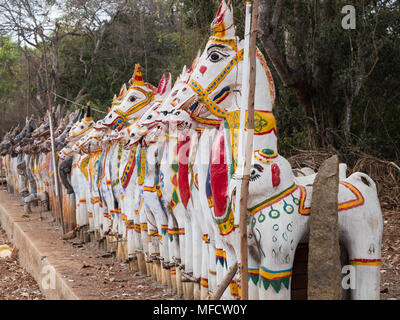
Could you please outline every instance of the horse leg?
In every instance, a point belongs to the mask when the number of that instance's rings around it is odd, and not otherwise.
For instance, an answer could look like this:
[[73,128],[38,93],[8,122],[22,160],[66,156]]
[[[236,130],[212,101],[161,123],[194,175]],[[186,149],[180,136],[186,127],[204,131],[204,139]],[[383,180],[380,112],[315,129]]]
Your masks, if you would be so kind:
[[[350,268],[348,288],[351,289],[351,300],[380,300],[380,277],[381,255],[381,241],[383,224],[382,217],[377,215],[374,220],[372,210],[369,218],[359,219],[353,223],[348,223],[345,225],[346,231],[340,233],[343,237],[344,243],[348,253]],[[339,218],[342,213],[339,213]],[[342,286],[347,284],[342,284]]]
[[[260,219],[253,218],[253,234],[259,248],[260,254],[259,278],[258,282],[259,290],[259,299],[264,300],[290,300],[291,294],[291,278],[295,251],[295,247],[291,247],[291,239],[284,236],[285,232],[282,233],[286,224],[285,221],[274,221],[270,220],[260,223]],[[271,232],[265,232],[268,230],[278,230],[271,236]],[[297,236],[293,241],[296,242]]]

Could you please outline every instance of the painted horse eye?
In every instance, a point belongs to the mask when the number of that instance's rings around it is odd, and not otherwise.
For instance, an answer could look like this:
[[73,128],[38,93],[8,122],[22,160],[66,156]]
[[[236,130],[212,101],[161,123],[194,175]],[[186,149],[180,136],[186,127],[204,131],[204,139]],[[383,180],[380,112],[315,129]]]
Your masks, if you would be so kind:
[[169,115],[168,114],[168,111],[164,111],[161,113],[165,116]]
[[136,97],[134,96],[132,96],[128,99],[132,102],[134,102],[136,99]]
[[149,121],[152,117],[152,115],[149,115],[147,118]]
[[129,136],[134,137],[135,135],[135,133],[131,133],[131,135]]
[[180,113],[180,111],[177,111],[175,114],[177,117]]
[[215,51],[214,51],[210,53],[209,57],[210,61],[215,63],[221,60],[224,56],[221,54]]

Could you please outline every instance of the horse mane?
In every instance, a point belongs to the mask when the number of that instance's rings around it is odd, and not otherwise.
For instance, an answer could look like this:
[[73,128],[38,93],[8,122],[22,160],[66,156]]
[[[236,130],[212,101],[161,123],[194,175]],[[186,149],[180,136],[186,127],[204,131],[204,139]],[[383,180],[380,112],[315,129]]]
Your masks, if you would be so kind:
[[269,86],[268,87],[270,91],[272,106],[274,106],[275,100],[275,87],[272,75],[270,70],[267,64],[266,60],[264,56],[258,48],[256,48],[256,55],[264,69],[267,77]]
[[157,88],[152,85],[152,84],[146,82],[145,81],[144,86],[152,91],[154,95],[157,93]]

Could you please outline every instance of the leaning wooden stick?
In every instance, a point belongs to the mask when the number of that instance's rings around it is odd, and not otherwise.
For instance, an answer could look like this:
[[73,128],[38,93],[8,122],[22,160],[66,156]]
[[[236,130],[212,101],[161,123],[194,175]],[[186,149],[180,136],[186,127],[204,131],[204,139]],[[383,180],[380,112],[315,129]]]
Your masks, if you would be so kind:
[[227,273],[221,282],[218,286],[217,289],[210,299],[211,300],[219,300],[223,294],[226,289],[229,285],[236,273],[238,268],[238,264],[237,262],[232,266],[230,267]]

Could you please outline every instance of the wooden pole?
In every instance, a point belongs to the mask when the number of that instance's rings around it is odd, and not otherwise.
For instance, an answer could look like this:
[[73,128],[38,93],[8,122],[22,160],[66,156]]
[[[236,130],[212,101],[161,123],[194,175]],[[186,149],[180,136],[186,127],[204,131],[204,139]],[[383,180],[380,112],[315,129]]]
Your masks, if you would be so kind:
[[49,121],[50,133],[50,137],[52,153],[52,159],[54,167],[54,173],[55,195],[57,198],[59,206],[60,220],[62,226],[63,236],[66,233],[63,216],[62,203],[61,195],[59,191],[60,189],[58,175],[58,168],[55,149],[54,132],[52,107],[50,94],[50,90],[48,74],[47,61],[46,47],[46,43],[42,28],[41,35],[43,43],[43,51],[45,63],[45,76],[47,89],[46,92],[48,100]]
[[247,208],[248,192],[253,146],[254,124],[254,108],[255,92],[256,70],[256,35],[255,30],[257,29],[258,15],[259,0],[254,0],[252,6],[251,31],[250,36],[249,51],[250,65],[249,88],[247,123],[246,145],[244,166],[241,191],[240,202],[240,246],[241,262],[240,266],[241,280],[241,300],[248,300],[248,251],[247,222],[248,212]]
[[211,300],[219,300],[232,280],[236,273],[238,268],[238,266],[237,262],[231,267],[230,267],[227,273],[218,286],[215,292],[210,299]]
[[[252,3],[247,0],[245,10],[245,20],[244,43],[244,50],[243,65],[242,80],[240,114],[240,118],[238,146],[237,164],[237,168],[235,174],[236,177],[242,177],[243,175],[244,160],[245,154],[244,145],[244,141],[246,134],[245,128],[246,120],[246,112],[248,108],[247,106],[249,97],[249,87],[250,65],[249,59],[251,24],[251,11]],[[240,203],[240,199],[242,183],[240,179],[236,186],[236,190],[235,203]],[[234,224],[239,224],[240,220],[240,205],[235,206],[234,219]]]
[[28,118],[31,114],[31,66],[30,61],[28,55],[26,55],[27,64],[28,68],[28,84],[27,101],[27,111],[26,109],[27,116]]
[[3,161],[4,157],[0,156],[0,173],[1,187],[3,187],[5,178],[5,172],[4,174],[4,178],[3,175]]

